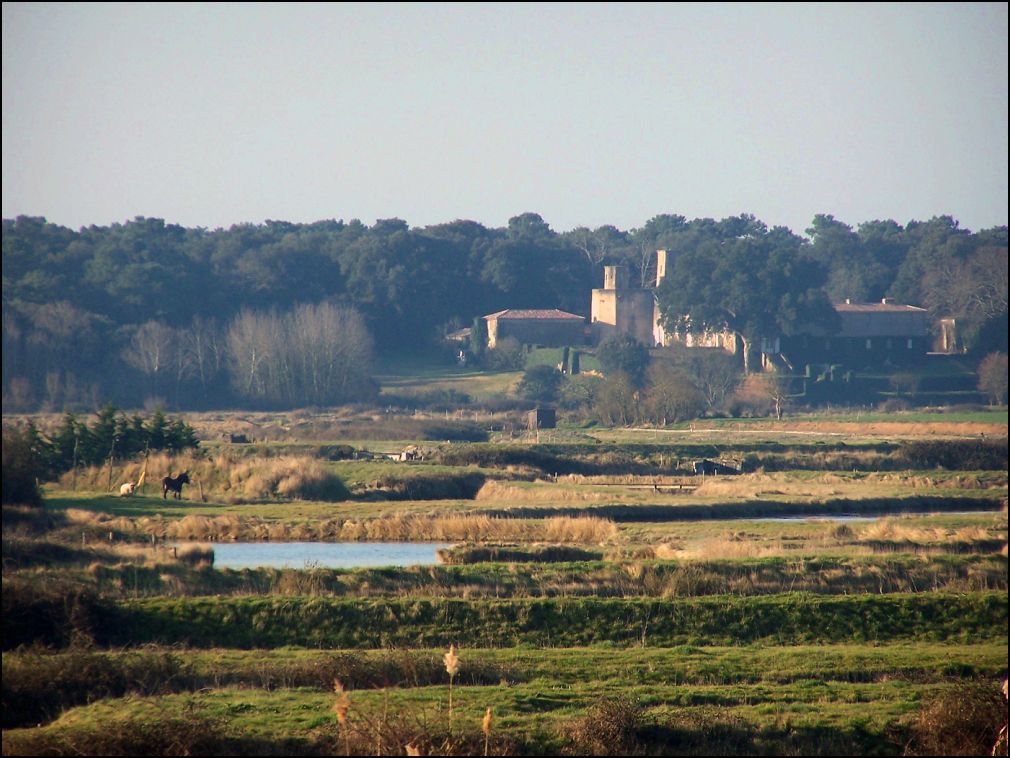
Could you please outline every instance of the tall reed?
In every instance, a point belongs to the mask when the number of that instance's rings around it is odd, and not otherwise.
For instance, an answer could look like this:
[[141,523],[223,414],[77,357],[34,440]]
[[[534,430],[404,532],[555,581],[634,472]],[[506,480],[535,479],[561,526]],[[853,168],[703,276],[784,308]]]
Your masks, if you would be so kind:
[[453,711],[452,698],[452,687],[454,676],[458,673],[460,661],[456,653],[456,647],[452,643],[448,652],[445,654],[444,659],[446,670],[449,675],[448,698],[448,728],[451,736],[452,731],[452,715]]

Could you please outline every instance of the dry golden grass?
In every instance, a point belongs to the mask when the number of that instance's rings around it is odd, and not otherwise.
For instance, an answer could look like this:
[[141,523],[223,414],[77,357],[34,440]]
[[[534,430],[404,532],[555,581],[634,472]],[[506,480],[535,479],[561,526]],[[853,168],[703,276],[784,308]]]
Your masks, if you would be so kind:
[[689,545],[682,549],[669,549],[670,557],[684,560],[701,561],[732,559],[744,559],[761,558],[786,555],[789,551],[780,541],[758,541],[724,536],[708,538]]
[[549,484],[521,487],[498,480],[487,480],[476,495],[476,500],[502,502],[598,502],[607,498],[607,494],[588,491],[581,491]]
[[69,508],[64,512],[68,522],[75,525],[93,525],[100,522],[104,524],[109,520],[107,514],[98,513],[91,511],[73,508]]
[[804,480],[796,481],[783,472],[770,474],[756,473],[737,476],[704,477],[693,494],[705,497],[721,497],[754,498],[762,496],[780,496],[820,498],[836,497],[843,494],[845,482],[839,476],[825,475],[813,480]]
[[214,551],[206,546],[200,545],[188,545],[179,548],[175,553],[177,560],[184,563],[198,567],[208,566],[212,566],[214,561]]
[[543,519],[511,519],[477,515],[434,516],[406,514],[376,518],[354,519],[332,518],[293,522],[269,521],[259,517],[242,517],[234,515],[211,516],[192,514],[176,520],[143,517],[134,519],[123,517],[114,519],[104,514],[88,513],[88,524],[105,529],[114,521],[121,532],[151,535],[160,539],[192,541],[463,541],[478,543],[490,541],[531,541],[576,544],[603,544],[615,538],[619,530],[612,521],[595,517],[558,517]]
[[862,528],[856,536],[857,541],[871,542],[884,541],[917,543],[921,544],[950,542],[969,543],[992,539],[993,535],[986,529],[981,527],[970,527],[959,529],[949,529],[941,527],[925,528],[903,524],[901,519],[893,518],[884,518],[873,522]]
[[695,485],[698,481],[692,476],[664,476],[628,474],[624,475],[593,475],[569,474],[560,476],[556,479],[560,483],[565,483],[581,485],[627,485],[652,486],[658,483],[665,485],[674,484]]
[[672,559],[678,557],[683,554],[683,547],[680,545],[672,543],[661,543],[653,548],[654,557],[658,559]]
[[556,517],[543,520],[544,536],[538,539],[559,543],[568,542],[601,544],[611,539],[617,535],[618,530],[615,524],[611,521],[593,517]]

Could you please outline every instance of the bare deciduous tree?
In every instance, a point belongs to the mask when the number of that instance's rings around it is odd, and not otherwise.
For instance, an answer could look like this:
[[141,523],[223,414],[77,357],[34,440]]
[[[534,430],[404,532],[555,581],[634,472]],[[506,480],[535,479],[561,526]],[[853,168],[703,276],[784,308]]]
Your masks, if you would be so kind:
[[228,329],[227,340],[234,389],[242,396],[272,404],[293,405],[323,405],[344,402],[367,394],[371,387],[368,375],[371,363],[372,342],[361,316],[355,310],[324,303],[316,305],[300,305],[287,314],[260,314],[243,310]]
[[985,393],[993,405],[998,405],[1006,402],[1008,394],[1008,355],[1003,353],[990,353],[980,363],[978,369],[979,380],[978,385],[979,390]]
[[752,413],[759,415],[774,413],[776,419],[781,420],[790,400],[790,393],[789,380],[775,372],[748,374],[737,388],[736,396],[737,400],[749,408]]
[[722,407],[738,385],[741,377],[738,358],[720,348],[680,348],[677,362],[688,374],[704,398],[709,410],[715,410]]
[[976,331],[988,320],[1006,314],[1008,306],[1008,262],[1005,248],[981,247],[963,260],[951,258],[925,273],[923,283],[924,295],[927,307],[938,317],[954,317],[963,325],[964,332],[969,335]]
[[151,383],[149,388],[151,397],[159,397],[162,386],[162,378],[170,372],[177,361],[178,345],[176,330],[160,321],[147,321],[134,329],[127,347],[123,352],[123,358],[130,365],[147,375]]
[[206,398],[209,386],[213,384],[224,368],[225,354],[224,337],[216,320],[195,316],[189,328],[180,333],[181,351],[185,354],[191,375],[199,382],[202,394]]
[[705,400],[701,393],[688,376],[683,372],[664,364],[651,364],[647,372],[647,389],[645,394],[644,409],[650,421],[664,426],[669,423],[675,423],[696,417],[705,409]]

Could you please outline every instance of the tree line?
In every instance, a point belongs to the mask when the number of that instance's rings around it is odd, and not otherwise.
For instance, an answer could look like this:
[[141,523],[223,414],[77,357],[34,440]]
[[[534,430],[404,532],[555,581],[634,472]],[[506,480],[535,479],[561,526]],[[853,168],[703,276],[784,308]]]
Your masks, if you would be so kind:
[[[825,304],[842,300],[875,301],[885,296],[929,308],[933,316],[957,317],[967,344],[1006,351],[1007,227],[971,232],[946,215],[923,222],[868,221],[852,228],[829,215],[817,215],[804,237],[745,215],[718,220],[663,214],[630,231],[608,225],[557,233],[536,213],[524,213],[497,229],[465,220],[415,229],[400,219],[379,220],[373,225],[332,220],[306,224],[270,221],[221,229],[186,228],[151,218],[72,230],[32,216],[3,221],[3,393],[5,409],[98,407],[108,398],[124,406],[161,405],[178,408],[220,407],[238,403],[266,407],[341,403],[375,395],[369,376],[372,350],[384,353],[435,347],[444,332],[470,324],[475,317],[506,308],[555,308],[587,315],[590,289],[601,286],[603,265],[626,265],[643,286],[654,282],[655,249],[668,249],[669,270],[664,299],[669,318],[685,303],[698,315],[714,302],[722,303],[709,317],[726,320],[726,303],[764,302],[739,317],[740,333],[749,338],[773,328],[788,331],[817,313],[831,319]],[[791,281],[788,292],[771,285]]]

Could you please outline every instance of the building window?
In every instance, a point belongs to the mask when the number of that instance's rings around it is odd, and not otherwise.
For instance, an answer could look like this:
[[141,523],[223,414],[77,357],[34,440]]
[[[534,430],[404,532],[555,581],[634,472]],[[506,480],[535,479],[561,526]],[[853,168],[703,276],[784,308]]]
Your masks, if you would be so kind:
[[868,338],[866,340],[865,346],[867,350],[873,349],[872,348],[872,340]]

